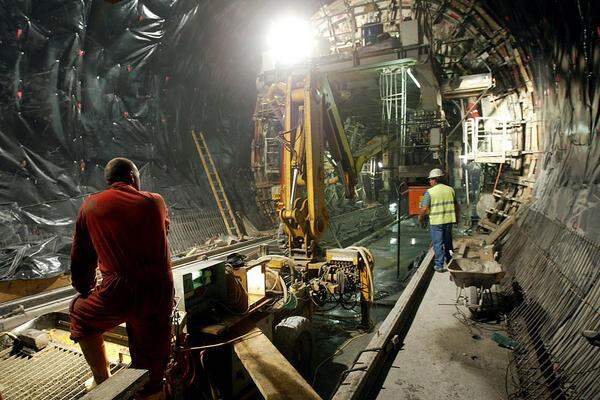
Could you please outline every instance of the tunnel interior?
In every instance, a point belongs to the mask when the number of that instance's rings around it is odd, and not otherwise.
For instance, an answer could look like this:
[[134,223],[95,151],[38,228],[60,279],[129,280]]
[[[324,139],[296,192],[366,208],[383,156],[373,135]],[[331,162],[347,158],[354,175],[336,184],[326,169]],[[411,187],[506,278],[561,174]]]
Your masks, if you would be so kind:
[[[403,44],[397,58],[414,58],[428,68],[413,67],[418,82],[430,81],[440,92],[440,103],[408,106],[437,112],[440,133],[439,150],[428,153],[407,152],[397,145],[396,166],[401,153],[409,167],[444,165],[463,205],[462,233],[496,229],[514,213],[517,220],[505,242],[506,250],[501,257],[512,284],[503,289],[525,296],[508,323],[511,336],[529,348],[515,364],[532,399],[538,386],[550,387],[548,398],[593,398],[600,395],[598,347],[589,350],[579,332],[600,330],[597,252],[600,245],[600,112],[600,10],[593,0],[434,0],[350,1],[254,0],[225,2],[216,0],[22,0],[0,0],[0,281],[44,279],[68,274],[71,238],[78,209],[86,196],[104,189],[104,165],[115,156],[126,156],[139,165],[143,189],[163,194],[176,230],[170,241],[172,251],[182,258],[190,249],[227,233],[191,132],[203,132],[236,218],[248,237],[277,228],[277,217],[271,196],[280,179],[278,171],[264,174],[256,139],[260,100],[280,77],[265,74],[263,52],[265,36],[273,19],[290,13],[311,22],[328,51],[339,58],[360,52],[371,36],[359,45],[344,36],[350,28],[353,35],[376,18],[387,18],[396,38]],[[384,179],[361,176],[357,187],[363,191],[354,201],[347,201],[340,185],[327,186],[329,215],[333,225],[323,240],[329,245],[347,245],[393,220],[392,207],[408,213],[409,199],[400,199],[401,168],[390,177],[399,189],[386,191]],[[370,92],[360,85],[377,78],[367,70],[348,74],[331,73],[330,80],[347,129],[366,142],[386,127],[380,125],[379,91]],[[492,142],[471,141],[466,123],[472,118],[471,129],[508,129],[512,138],[499,163]],[[460,92],[465,77],[490,77],[489,87],[470,95]],[[522,182],[516,192],[496,194],[503,173]],[[275,119],[259,128],[276,136],[284,129]],[[374,171],[383,159],[370,158],[366,165]],[[426,89],[419,87],[422,99],[427,99]],[[334,162],[326,165],[333,178]],[[505,206],[509,196],[514,206]],[[553,301],[565,297],[573,301]]]

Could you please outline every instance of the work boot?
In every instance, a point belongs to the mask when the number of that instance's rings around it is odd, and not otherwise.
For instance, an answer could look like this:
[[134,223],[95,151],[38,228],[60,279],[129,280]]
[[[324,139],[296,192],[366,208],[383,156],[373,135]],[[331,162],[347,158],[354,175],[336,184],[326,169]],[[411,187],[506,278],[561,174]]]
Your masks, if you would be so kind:
[[107,379],[111,376],[103,338],[101,334],[96,334],[79,340],[79,344],[86,360],[92,372],[92,377],[85,382],[86,390],[90,391],[95,387]]

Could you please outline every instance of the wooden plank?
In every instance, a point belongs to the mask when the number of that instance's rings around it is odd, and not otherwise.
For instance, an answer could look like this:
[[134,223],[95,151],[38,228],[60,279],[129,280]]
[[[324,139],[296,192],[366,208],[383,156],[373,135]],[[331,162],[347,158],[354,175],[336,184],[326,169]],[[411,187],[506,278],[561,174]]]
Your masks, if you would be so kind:
[[523,177],[505,177],[504,180],[505,181],[510,183],[533,188],[533,186],[535,182],[530,180]]
[[229,329],[239,324],[253,315],[254,311],[258,309],[271,301],[271,298],[263,298],[256,303],[251,306],[246,313],[238,315],[233,315],[224,317],[222,321],[219,323],[205,326],[200,329],[200,332],[210,335],[217,336],[222,334]]
[[499,225],[497,229],[490,233],[488,237],[485,240],[486,243],[491,244],[498,240],[507,233],[508,229],[513,225],[516,219],[516,218],[513,214],[507,218]]
[[386,362],[395,356],[403,340],[409,331],[411,323],[426,292],[434,272],[431,266],[434,258],[433,248],[430,249],[393,308],[380,326],[374,333],[371,340],[365,350],[360,355],[333,397],[332,400],[358,400],[372,397],[370,392],[374,389],[379,379],[387,372],[384,367]]
[[117,373],[99,385],[80,399],[83,400],[128,400],[144,385],[149,381],[149,373],[147,370],[139,369],[131,369],[127,368],[118,371]]
[[478,224],[484,228],[485,228],[492,231],[498,228],[498,225],[490,221],[486,218],[482,219],[481,219]]
[[18,280],[0,281],[0,303],[11,301],[20,298],[52,290],[71,285],[70,275],[62,275],[54,277],[42,279]]
[[233,347],[238,357],[250,375],[260,392],[266,400],[281,400],[279,399],[300,400],[321,399],[320,397],[271,342],[258,328],[254,328],[248,332],[257,334],[251,335],[247,338],[234,343]]
[[462,242],[457,253],[460,257],[464,258],[467,251],[467,250],[469,243],[465,240],[466,241],[462,241]]

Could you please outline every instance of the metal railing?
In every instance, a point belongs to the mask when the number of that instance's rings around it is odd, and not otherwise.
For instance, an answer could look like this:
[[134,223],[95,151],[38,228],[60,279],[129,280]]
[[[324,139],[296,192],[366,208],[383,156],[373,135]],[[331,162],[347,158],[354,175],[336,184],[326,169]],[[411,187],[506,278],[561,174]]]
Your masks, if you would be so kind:
[[207,239],[223,235],[227,235],[227,231],[220,214],[216,209],[212,210],[200,209],[191,209],[180,211],[171,211],[170,221],[169,244],[171,252],[174,255],[188,251],[195,246],[204,244]]
[[463,124],[463,136],[464,154],[462,157],[468,161],[495,163],[504,163],[511,152],[519,150],[517,136],[521,128],[521,123],[518,121],[504,120],[493,118],[478,117],[466,119]]

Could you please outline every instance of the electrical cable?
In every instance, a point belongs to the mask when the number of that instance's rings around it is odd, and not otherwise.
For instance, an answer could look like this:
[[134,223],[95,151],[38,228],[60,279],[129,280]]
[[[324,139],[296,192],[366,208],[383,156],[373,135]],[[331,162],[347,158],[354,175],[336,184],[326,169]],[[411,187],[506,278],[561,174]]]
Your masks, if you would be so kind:
[[290,271],[290,274],[292,278],[292,283],[296,282],[296,272],[294,264],[294,260],[289,257],[281,255],[275,254],[271,254],[273,255],[267,255],[259,258],[254,262],[258,263],[262,263],[273,259],[277,259],[285,261]]
[[469,329],[470,333],[473,333],[471,328],[475,328],[481,331],[498,332],[496,331],[502,330],[498,327],[493,329],[494,324],[475,321],[473,320],[467,315],[459,308],[458,304],[455,304],[456,311],[453,315],[454,319],[455,318]]
[[369,333],[367,332],[364,333],[356,336],[348,340],[341,346],[331,355],[325,359],[320,362],[316,367],[313,376],[312,385],[314,386],[318,372],[318,371],[323,364],[330,360],[341,353],[347,346],[355,340],[360,338],[363,337]]
[[250,332],[227,341],[209,345],[189,347],[184,348],[180,348],[177,350],[184,352],[204,350],[217,348],[237,342],[243,340],[263,334],[263,333],[259,331],[257,332]]
[[375,291],[373,274],[371,266],[372,260],[368,253],[367,248],[355,246],[351,246],[346,249],[351,250],[358,251],[364,261],[367,272],[369,282],[369,301],[372,302],[374,301],[374,295]]

